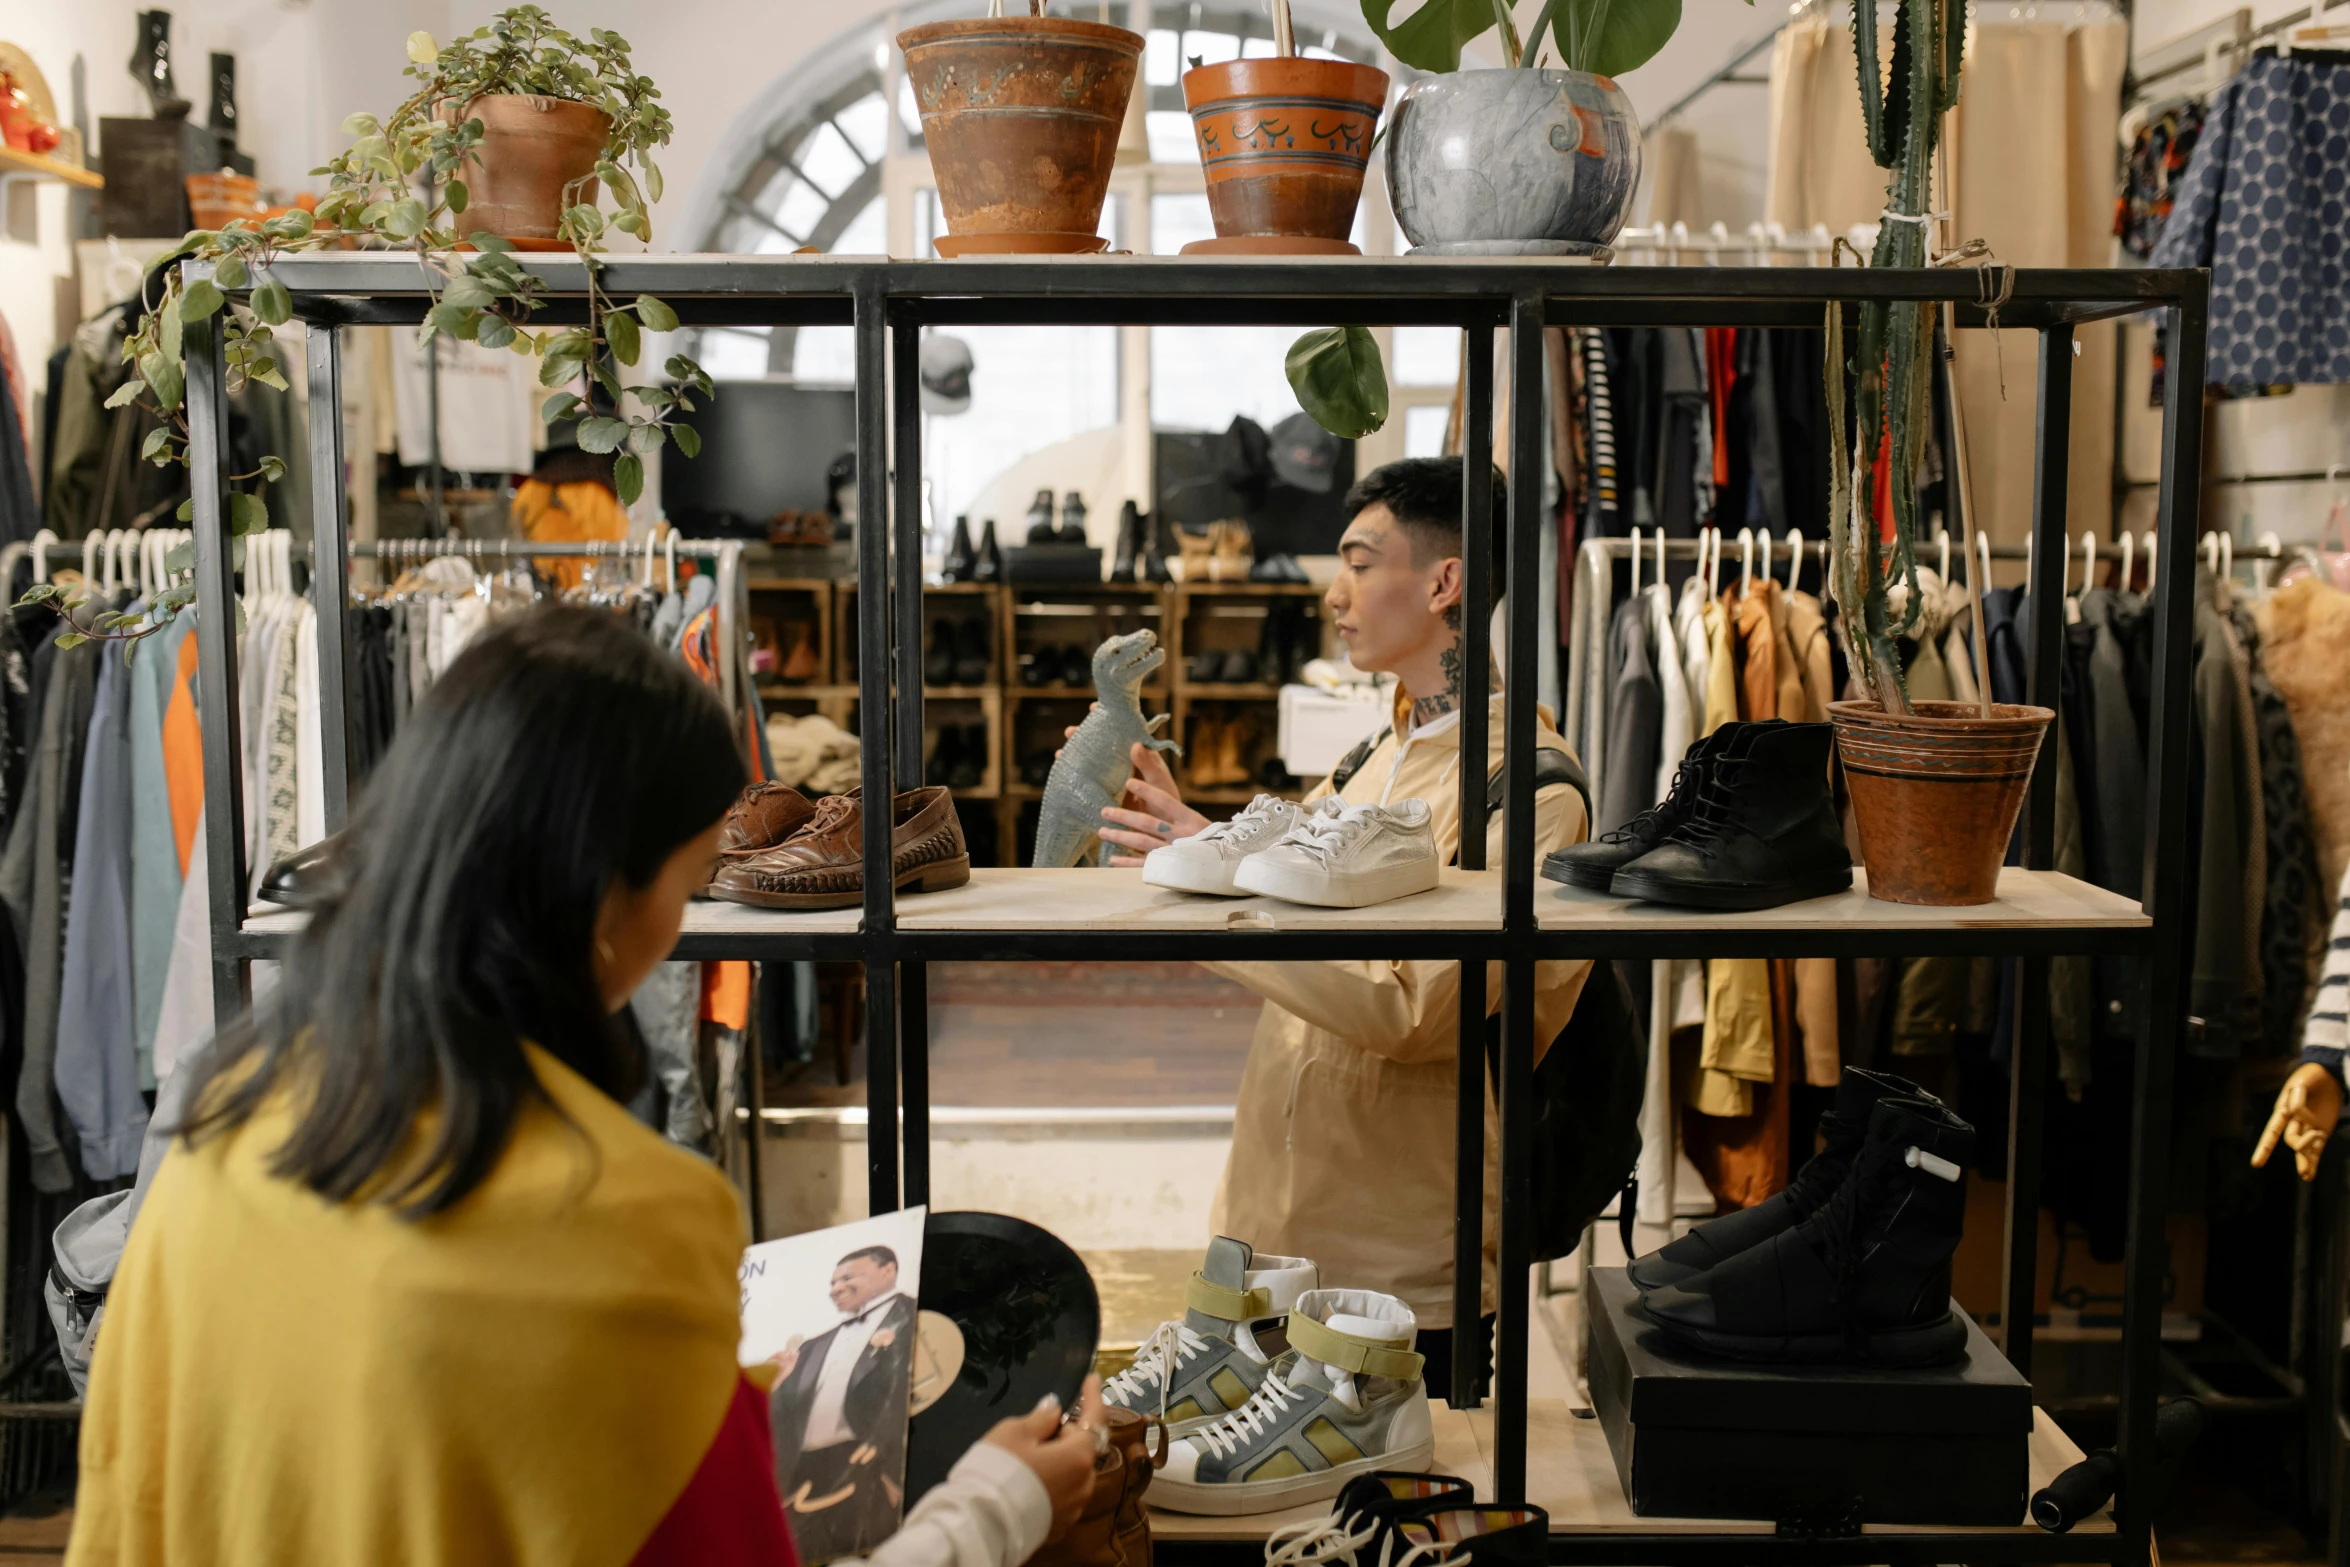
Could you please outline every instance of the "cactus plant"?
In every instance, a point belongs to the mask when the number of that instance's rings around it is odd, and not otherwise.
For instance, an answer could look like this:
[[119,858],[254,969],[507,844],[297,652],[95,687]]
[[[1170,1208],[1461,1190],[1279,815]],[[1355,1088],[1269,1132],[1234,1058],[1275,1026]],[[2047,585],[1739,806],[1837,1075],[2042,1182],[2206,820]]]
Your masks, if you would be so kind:
[[[1932,422],[1932,366],[1938,305],[1933,302],[1862,302],[1849,366],[1843,361],[1843,307],[1829,306],[1829,415],[1840,460],[1833,465],[1830,528],[1837,563],[1833,591],[1845,614],[1849,648],[1856,670],[1888,712],[1910,712],[1895,639],[1913,628],[1920,611],[1915,552],[1918,524],[1915,479]],[[1926,266],[1933,162],[1945,115],[1959,97],[1967,0],[1897,0],[1890,71],[1881,66],[1875,0],[1858,0],[1853,19],[1864,126],[1872,159],[1892,173],[1885,212],[1871,259],[1872,268]],[[1890,546],[1880,542],[1867,496],[1879,449],[1889,449],[1894,527]],[[1898,619],[1891,607],[1891,585],[1898,577],[1908,588]],[[1847,372],[1855,385],[1848,411],[1842,391]]]

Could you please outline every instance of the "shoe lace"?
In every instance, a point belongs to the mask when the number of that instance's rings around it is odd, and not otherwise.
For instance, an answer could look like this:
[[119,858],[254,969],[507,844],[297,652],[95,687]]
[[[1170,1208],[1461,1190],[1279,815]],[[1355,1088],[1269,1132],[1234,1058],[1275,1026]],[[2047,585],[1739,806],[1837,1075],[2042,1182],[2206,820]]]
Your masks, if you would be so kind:
[[855,797],[847,795],[831,795],[819,798],[815,803],[815,809],[804,830],[810,833],[819,833],[835,826],[856,813],[858,802]]
[[1813,1243],[1835,1282],[1847,1338],[1857,1356],[1863,1349],[1863,1333],[1858,1310],[1860,1273],[1870,1251],[1865,1238],[1900,1200],[1901,1182],[1897,1179],[1901,1150],[1891,1143],[1865,1147],[1856,1168],[1838,1187],[1807,1226]]
[[1675,830],[1673,836],[1679,841],[1709,845],[1728,837],[1736,817],[1738,794],[1735,784],[1743,765],[1741,759],[1720,760],[1700,782],[1690,815]]
[[1278,1372],[1269,1372],[1253,1397],[1238,1410],[1220,1418],[1211,1425],[1194,1434],[1212,1456],[1221,1457],[1236,1451],[1253,1438],[1263,1435],[1269,1422],[1287,1410],[1291,1403],[1301,1398],[1303,1393],[1288,1384]]
[[[1845,1180],[1850,1168],[1849,1161],[1821,1156],[1810,1158],[1797,1171],[1789,1187],[1789,1198],[1799,1210],[1809,1213],[1824,1205]],[[1855,1133],[1851,1122],[1833,1110],[1821,1115],[1817,1134],[1830,1148]]]
[[1365,1513],[1336,1514],[1277,1529],[1266,1538],[1264,1567],[1316,1567],[1320,1564],[1342,1560],[1359,1567],[1365,1567],[1358,1554],[1377,1539],[1381,1531],[1377,1520]]
[[1300,851],[1308,858],[1325,867],[1372,829],[1373,820],[1369,812],[1336,812],[1324,811],[1303,819],[1281,840],[1282,844]]
[[1282,802],[1272,795],[1260,793],[1239,813],[1229,820],[1215,823],[1200,832],[1197,836],[1201,841],[1223,841],[1252,828]]
[[1597,841],[1612,844],[1630,843],[1652,828],[1657,819],[1673,808],[1675,800],[1683,800],[1685,790],[1695,794],[1703,783],[1703,771],[1692,757],[1679,763],[1665,800],[1645,810],[1630,821],[1601,835]]
[[1133,1364],[1106,1383],[1104,1393],[1121,1398],[1133,1398],[1146,1394],[1155,1380],[1161,1419],[1165,1414],[1169,1391],[1177,1368],[1207,1349],[1206,1340],[1179,1319],[1163,1322],[1138,1350]]

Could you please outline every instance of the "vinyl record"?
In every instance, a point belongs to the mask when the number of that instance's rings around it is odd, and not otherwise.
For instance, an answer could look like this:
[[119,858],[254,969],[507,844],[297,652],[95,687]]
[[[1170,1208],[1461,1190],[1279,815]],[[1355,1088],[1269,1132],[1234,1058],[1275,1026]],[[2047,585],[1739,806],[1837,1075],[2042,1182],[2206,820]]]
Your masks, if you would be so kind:
[[1073,1409],[1094,1359],[1099,1333],[1099,1302],[1089,1274],[1076,1254],[1052,1233],[1018,1218],[980,1212],[932,1212],[925,1223],[920,1285],[922,1315],[941,1314],[961,1332],[962,1363],[950,1386],[910,1420],[904,1498],[909,1509],[999,1420],[1031,1411],[1048,1392]]

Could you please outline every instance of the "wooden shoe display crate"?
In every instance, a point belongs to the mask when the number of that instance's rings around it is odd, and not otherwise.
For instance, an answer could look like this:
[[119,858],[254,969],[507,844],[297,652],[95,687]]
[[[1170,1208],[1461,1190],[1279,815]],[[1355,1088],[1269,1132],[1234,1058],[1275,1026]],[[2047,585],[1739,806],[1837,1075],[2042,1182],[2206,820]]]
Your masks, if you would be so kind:
[[[857,360],[857,594],[834,593],[828,656],[792,700],[821,703],[854,680],[867,797],[918,785],[936,717],[919,680],[892,689],[885,664],[964,596],[994,608],[1000,720],[998,810],[1020,799],[1019,747],[1082,710],[1091,688],[1017,685],[1019,660],[1129,624],[1155,624],[1170,654],[1144,705],[1185,720],[1215,701],[1267,701],[1186,687],[1182,653],[1239,632],[1212,611],[1281,598],[1260,584],[924,590],[919,578],[924,479],[916,362],[925,329],[966,325],[1444,325],[1507,348],[1468,356],[1460,399],[1463,450],[1506,452],[1511,475],[1546,472],[1548,330],[1584,326],[1817,328],[1828,308],[1856,301],[1940,301],[1955,328],[2037,339],[2028,687],[2045,706],[2058,689],[2075,334],[2080,324],[2154,312],[2167,339],[2146,795],[2148,874],[2144,898],[2118,897],[2054,870],[2054,750],[2037,758],[2020,867],[2003,871],[1994,904],[1945,910],[1873,903],[1864,890],[1755,914],[1662,912],[1564,892],[1535,878],[1534,682],[1513,679],[1499,705],[1462,708],[1463,753],[1483,755],[1492,723],[1509,737],[1501,804],[1506,852],[1488,869],[1485,777],[1462,771],[1460,860],[1431,892],[1358,911],[1191,898],[1144,886],[1137,871],[982,869],[957,890],[901,898],[892,891],[887,816],[868,811],[863,906],[806,915],[697,903],[678,957],[856,961],[865,972],[867,1200],[873,1213],[932,1200],[928,965],[950,961],[1405,960],[1459,963],[1461,1034],[1482,1039],[1497,999],[1498,1301],[1492,1396],[1477,1408],[1439,1411],[1438,1463],[1475,1476],[1482,1501],[1531,1501],[1551,1509],[1550,1562],[1701,1567],[1987,1562],[2149,1567],[2161,1484],[2155,1465],[2173,1112],[2191,966],[2190,687],[2209,274],[2182,270],[1617,268],[1526,257],[1257,259],[1105,256],[899,261],[821,256],[645,255],[599,259],[602,292],[664,298],[686,325],[827,324],[852,328]],[[1843,1529],[1814,1520],[1674,1520],[1633,1514],[1597,1423],[1530,1394],[1536,964],[1609,958],[2014,956],[2020,965],[2009,1115],[1998,1349],[2030,1381],[2049,1017],[2049,959],[2076,954],[2134,959],[2128,1220],[2118,1367],[2119,1506],[2062,1536],[2013,1525]],[[251,911],[236,723],[235,574],[226,523],[225,365],[216,318],[188,323],[186,347],[216,1008],[225,1024],[240,1008],[247,961],[281,956],[300,917]],[[417,323],[432,302],[415,257],[386,252],[281,257],[271,270],[307,331],[312,409],[339,408],[340,325]],[[316,518],[328,822],[346,813],[345,516],[330,504]],[[1498,548],[1512,583],[1535,583],[1548,516],[1539,484],[1511,486],[1505,537],[1465,530],[1465,664],[1487,663]],[[1280,1516],[1194,1522],[1161,1515],[1161,1567],[1253,1565]],[[1477,1318],[1485,1195],[1482,1153],[1473,1137],[1455,1189],[1455,1320]],[[524,257],[554,320],[575,319],[590,280],[576,257]],[[1531,672],[1540,649],[1534,594],[1508,599],[1505,668]],[[1454,1112],[1474,1126],[1488,1095],[1486,1051],[1462,1051]],[[2077,1455],[2041,1409],[2028,1436],[2034,1484]],[[309,423],[312,470],[341,472],[342,420]],[[1491,515],[1490,469],[1469,464],[1462,515]],[[742,1136],[740,1160],[759,1234],[758,1136]],[[753,614],[762,594],[814,608],[820,593],[782,583],[743,592]],[[748,1101],[759,1104],[756,1049],[744,1051]]]

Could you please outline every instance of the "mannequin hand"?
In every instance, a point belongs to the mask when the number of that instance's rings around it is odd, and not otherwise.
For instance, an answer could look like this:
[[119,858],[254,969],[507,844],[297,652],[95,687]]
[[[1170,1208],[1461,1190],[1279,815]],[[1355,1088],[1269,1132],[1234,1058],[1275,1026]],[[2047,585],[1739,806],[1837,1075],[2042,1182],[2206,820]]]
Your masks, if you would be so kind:
[[1167,843],[1203,831],[1211,820],[1184,805],[1163,754],[1137,742],[1132,748],[1133,773],[1124,790],[1124,806],[1104,808],[1100,836],[1107,843],[1129,848],[1135,852],[1113,856],[1108,863],[1114,866],[1139,866],[1143,855]]
[[2340,1084],[2325,1067],[2312,1062],[2299,1065],[2280,1090],[2271,1115],[2250,1161],[2254,1167],[2263,1167],[2281,1139],[2293,1152],[2298,1176],[2305,1181],[2314,1180],[2326,1144],[2341,1114],[2343,1096]]
[[1052,1504],[1053,1522],[1047,1543],[1061,1539],[1078,1520],[1092,1494],[1094,1472],[1101,1449],[1095,1432],[1106,1429],[1106,1416],[1098,1377],[1089,1376],[1084,1384],[1078,1418],[1064,1425],[1059,1400],[1051,1394],[1027,1415],[1000,1421],[983,1440],[1002,1448],[1028,1464],[1043,1485]]

